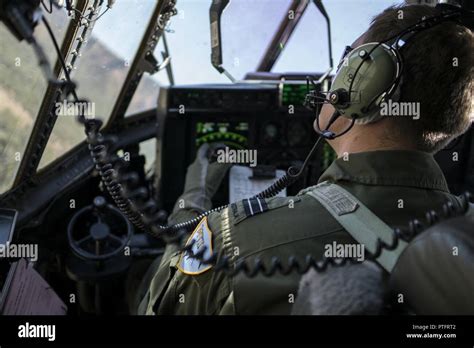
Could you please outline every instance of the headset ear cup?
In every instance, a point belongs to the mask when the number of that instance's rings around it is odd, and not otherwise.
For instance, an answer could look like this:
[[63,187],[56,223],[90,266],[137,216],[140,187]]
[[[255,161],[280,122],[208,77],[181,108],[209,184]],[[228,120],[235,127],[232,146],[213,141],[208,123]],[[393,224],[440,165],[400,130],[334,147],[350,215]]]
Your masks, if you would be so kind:
[[399,72],[400,68],[398,54],[395,50],[385,44],[377,43],[368,43],[355,48],[347,57],[345,63],[341,65],[340,69],[336,75],[328,95],[337,94],[338,91],[345,90],[349,97],[349,101],[345,103],[338,103],[338,100],[331,102],[337,110],[339,110],[343,116],[351,119],[356,116],[355,124],[364,124],[376,121],[381,118],[379,110],[378,104],[382,95],[392,87],[399,76]]

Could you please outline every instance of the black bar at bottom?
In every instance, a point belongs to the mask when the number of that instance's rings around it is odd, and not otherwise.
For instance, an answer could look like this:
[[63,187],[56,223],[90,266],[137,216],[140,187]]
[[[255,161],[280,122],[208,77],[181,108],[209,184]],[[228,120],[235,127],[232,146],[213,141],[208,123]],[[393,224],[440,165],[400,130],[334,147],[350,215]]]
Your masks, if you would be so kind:
[[[2,316],[0,320],[0,344],[2,348],[12,344],[30,344],[41,343],[41,346],[54,343],[73,344],[127,344],[131,345],[173,343],[191,344],[202,343],[286,343],[294,345],[298,343],[321,344],[375,344],[380,345],[391,344],[426,345],[430,346],[439,345],[453,346],[462,345],[474,347],[474,316],[358,316],[344,317],[340,316],[318,317],[301,316],[283,317],[278,316],[266,317],[255,316],[223,317],[184,316],[176,317],[167,316],[153,317],[72,317]],[[52,327],[35,327],[31,325],[54,325],[54,342],[51,335]],[[44,337],[39,338],[29,337],[19,337],[19,335],[36,335],[42,332]]]

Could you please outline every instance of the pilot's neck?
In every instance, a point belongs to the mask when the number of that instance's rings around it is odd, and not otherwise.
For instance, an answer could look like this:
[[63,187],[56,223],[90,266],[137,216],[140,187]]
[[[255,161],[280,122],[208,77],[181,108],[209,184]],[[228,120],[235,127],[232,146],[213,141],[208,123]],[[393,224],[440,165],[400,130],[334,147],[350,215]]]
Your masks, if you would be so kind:
[[383,123],[376,124],[362,125],[356,125],[346,134],[328,142],[335,151],[338,157],[342,157],[348,154],[355,153],[372,151],[407,150],[417,151],[415,144],[408,141],[402,141],[393,136],[387,135],[387,128]]

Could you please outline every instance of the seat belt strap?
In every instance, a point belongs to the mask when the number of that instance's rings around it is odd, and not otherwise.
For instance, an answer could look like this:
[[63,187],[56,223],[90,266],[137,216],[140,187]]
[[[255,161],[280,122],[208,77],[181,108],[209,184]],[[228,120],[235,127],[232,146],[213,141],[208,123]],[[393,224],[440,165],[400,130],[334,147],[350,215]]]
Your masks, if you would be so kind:
[[[306,193],[321,203],[328,211],[339,223],[357,242],[361,244],[373,255],[376,250],[377,240],[382,240],[388,245],[392,245],[394,230],[373,213],[355,197],[340,186],[329,182],[324,182],[315,186],[310,190],[306,191]],[[399,238],[397,247],[393,250],[383,249],[382,253],[376,260],[384,269],[390,273],[393,269],[399,257],[408,244]]]

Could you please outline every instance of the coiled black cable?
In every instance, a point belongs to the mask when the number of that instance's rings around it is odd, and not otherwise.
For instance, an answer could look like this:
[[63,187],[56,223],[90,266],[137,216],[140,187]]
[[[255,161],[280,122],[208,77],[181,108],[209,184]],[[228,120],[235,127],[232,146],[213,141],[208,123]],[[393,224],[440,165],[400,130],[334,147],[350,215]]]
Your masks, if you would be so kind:
[[[141,219],[141,215],[132,208],[133,203],[125,197],[122,186],[116,179],[117,174],[114,169],[114,165],[109,156],[107,150],[107,144],[113,144],[116,140],[112,137],[102,137],[99,132],[88,131],[88,146],[96,169],[100,176],[105,187],[117,206],[128,219],[136,226],[140,229],[145,229],[146,227]],[[96,128],[100,127],[97,123]]]

